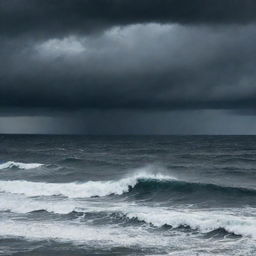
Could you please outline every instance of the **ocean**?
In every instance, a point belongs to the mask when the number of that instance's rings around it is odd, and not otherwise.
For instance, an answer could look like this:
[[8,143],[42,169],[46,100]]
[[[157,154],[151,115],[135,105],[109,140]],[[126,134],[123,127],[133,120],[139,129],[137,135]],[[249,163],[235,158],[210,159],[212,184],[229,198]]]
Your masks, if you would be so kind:
[[224,255],[256,256],[256,136],[84,136],[0,135],[0,255],[52,256],[109,255],[175,255],[179,256]]

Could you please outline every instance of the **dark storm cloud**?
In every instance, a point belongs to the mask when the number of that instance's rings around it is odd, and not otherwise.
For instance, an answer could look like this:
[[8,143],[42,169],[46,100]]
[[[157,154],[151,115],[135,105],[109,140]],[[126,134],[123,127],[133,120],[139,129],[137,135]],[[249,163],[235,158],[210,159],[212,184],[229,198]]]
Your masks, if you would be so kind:
[[[143,0],[61,0],[0,0],[0,132],[51,132],[126,133],[199,133],[205,131],[230,133],[235,126],[237,132],[251,133],[250,127],[256,127],[244,113],[255,113],[256,105],[256,2],[252,0]],[[244,119],[247,127],[242,128]],[[232,110],[233,115],[225,110]],[[228,124],[223,125],[227,119]]]
[[255,85],[256,77],[256,35],[254,25],[246,26],[235,26],[213,29],[206,27],[188,27],[173,25],[165,25],[149,24],[147,25],[136,25],[110,29],[101,34],[92,36],[58,38],[42,41],[6,39],[2,41],[0,55],[3,64],[0,73],[0,105],[3,112],[9,108],[21,109],[26,109],[34,115],[35,108],[41,113],[43,108],[50,115],[53,110],[66,111],[91,108],[98,109],[134,109],[157,110],[219,108],[224,109],[256,108],[256,89]]
[[0,0],[0,35],[17,36],[23,34],[35,37],[42,36],[62,36],[67,34],[86,33],[103,29],[110,26],[152,22],[191,24],[242,24],[256,22],[256,0],[60,0]]
[[0,0],[0,132],[71,133],[119,134],[128,133],[136,134],[203,133],[239,133],[250,134],[254,132],[256,124],[251,117],[255,114],[256,104],[256,11],[256,1],[249,0],[110,0]]

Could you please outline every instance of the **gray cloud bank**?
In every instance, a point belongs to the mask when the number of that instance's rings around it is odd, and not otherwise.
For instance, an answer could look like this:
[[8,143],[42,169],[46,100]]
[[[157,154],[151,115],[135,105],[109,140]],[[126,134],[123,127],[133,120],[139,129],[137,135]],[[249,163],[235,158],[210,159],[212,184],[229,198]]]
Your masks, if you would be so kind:
[[256,92],[255,82],[256,76],[256,35],[254,26],[237,26],[213,29],[206,27],[187,27],[176,25],[147,24],[113,28],[95,36],[71,36],[59,39],[49,39],[45,41],[10,40],[2,41],[1,59],[4,64],[0,71],[0,104],[2,108],[14,107],[29,108],[45,108],[67,110],[88,108],[103,109],[144,109],[155,110],[217,108],[229,109],[250,108],[255,108]]
[[[189,111],[209,109],[231,110],[238,115],[254,115],[256,104],[256,1],[248,0],[130,0],[0,0],[0,115],[4,117],[25,115],[37,117],[48,116],[47,127],[53,115],[65,119],[67,114],[79,112],[75,120],[67,121],[76,126],[87,127],[88,131],[96,130],[101,131],[101,127],[107,127],[106,121],[100,121],[102,116],[115,115],[114,124],[119,121],[131,130],[136,131],[136,122],[142,129],[143,120],[162,120],[168,111],[186,111],[182,118],[193,122],[196,118],[189,117]],[[79,120],[84,118],[82,113],[86,113],[87,119],[92,124],[90,128]],[[127,125],[125,120],[133,120],[134,127]],[[220,126],[224,119],[223,114],[219,114]],[[109,133],[115,130],[110,124]],[[213,116],[217,121],[218,111]],[[6,131],[8,125],[1,124]],[[167,128],[161,132],[169,132]],[[173,131],[179,130],[178,125]],[[168,127],[166,122],[162,127]],[[70,131],[75,128],[71,125]]]
[[39,36],[49,36],[64,35],[68,33],[81,33],[90,32],[113,26],[152,22],[176,23],[187,24],[225,24],[229,23],[234,24],[242,24],[251,23],[256,21],[256,2],[252,0],[159,0],[61,0],[0,0],[0,31],[1,35],[14,36],[25,34],[33,34]]

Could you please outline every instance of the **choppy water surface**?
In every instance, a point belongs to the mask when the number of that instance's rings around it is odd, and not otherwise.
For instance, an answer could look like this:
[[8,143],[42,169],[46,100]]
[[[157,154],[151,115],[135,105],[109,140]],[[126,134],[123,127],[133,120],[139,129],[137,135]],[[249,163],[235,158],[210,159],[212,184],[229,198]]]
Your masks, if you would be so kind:
[[0,255],[138,255],[245,255],[252,256],[256,255],[256,137],[252,136],[117,136],[113,137],[93,136],[34,136],[0,135]]

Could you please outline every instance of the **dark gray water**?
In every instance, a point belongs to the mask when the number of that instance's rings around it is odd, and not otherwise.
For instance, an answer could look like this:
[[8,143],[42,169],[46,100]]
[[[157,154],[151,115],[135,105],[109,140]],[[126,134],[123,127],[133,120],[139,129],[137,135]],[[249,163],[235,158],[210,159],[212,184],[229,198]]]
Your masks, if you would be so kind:
[[252,136],[117,136],[113,137],[93,136],[36,136],[0,135],[0,255],[166,255],[241,255],[256,256],[256,137]]

